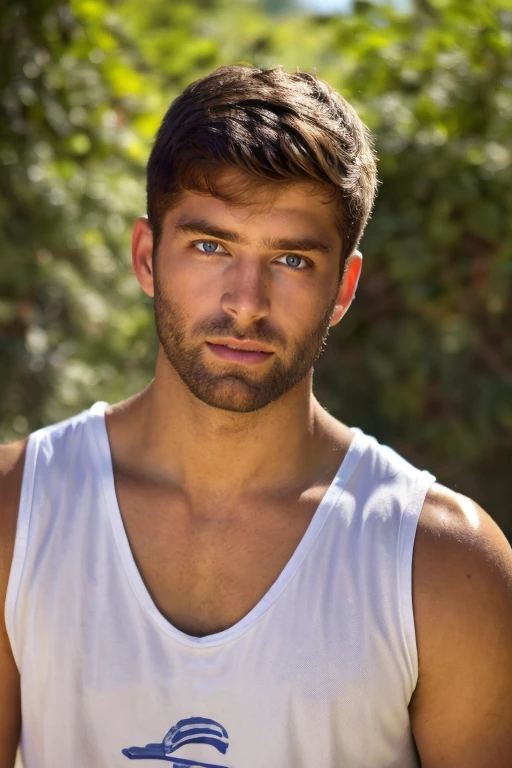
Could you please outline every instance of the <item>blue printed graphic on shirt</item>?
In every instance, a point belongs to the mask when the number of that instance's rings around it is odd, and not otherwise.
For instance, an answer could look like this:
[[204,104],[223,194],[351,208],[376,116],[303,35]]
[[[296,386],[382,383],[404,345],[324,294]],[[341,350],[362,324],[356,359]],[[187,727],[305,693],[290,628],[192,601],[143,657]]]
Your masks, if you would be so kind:
[[229,744],[227,731],[221,724],[211,719],[202,717],[190,717],[179,721],[171,727],[161,743],[150,743],[143,747],[132,747],[121,750],[123,754],[130,759],[157,760],[164,760],[172,762],[176,767],[183,766],[197,766],[201,768],[227,768],[227,766],[206,762],[196,761],[172,754],[181,747],[190,744],[206,744],[213,747],[223,754],[227,751]]

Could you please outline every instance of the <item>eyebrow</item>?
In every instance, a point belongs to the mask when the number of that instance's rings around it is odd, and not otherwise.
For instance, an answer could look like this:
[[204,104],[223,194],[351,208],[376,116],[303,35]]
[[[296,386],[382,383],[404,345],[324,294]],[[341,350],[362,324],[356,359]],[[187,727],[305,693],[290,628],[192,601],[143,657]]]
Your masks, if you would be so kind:
[[[175,227],[175,232],[186,234],[204,234],[219,239],[245,245],[249,245],[249,240],[237,232],[219,227],[205,219],[185,219],[179,220]],[[325,253],[331,253],[333,249],[329,244],[316,238],[307,236],[298,236],[293,238],[274,238],[266,237],[261,240],[261,245],[271,250],[304,251],[302,252],[314,251]]]

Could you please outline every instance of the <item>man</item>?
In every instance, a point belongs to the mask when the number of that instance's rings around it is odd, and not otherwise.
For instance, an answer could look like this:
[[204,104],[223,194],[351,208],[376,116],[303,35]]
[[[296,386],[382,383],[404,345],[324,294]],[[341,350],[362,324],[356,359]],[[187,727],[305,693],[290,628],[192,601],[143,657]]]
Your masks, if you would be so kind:
[[330,329],[342,319],[355,295],[363,258],[357,248],[375,199],[376,165],[370,134],[347,102],[315,75],[246,67],[223,67],[189,86],[165,115],[148,164],[148,217],[137,220],[133,234],[133,268],[144,292],[153,297],[159,349],[154,380],[141,392],[116,406],[100,402],[72,419],[35,432],[27,440],[1,448],[1,584],[6,604],[0,663],[0,767],[12,767],[20,733],[25,768],[126,766],[129,759],[221,768],[321,766],[325,768],[505,768],[512,765],[512,551],[500,529],[476,503],[447,488],[356,427],[349,428],[326,413],[312,393],[312,370]]

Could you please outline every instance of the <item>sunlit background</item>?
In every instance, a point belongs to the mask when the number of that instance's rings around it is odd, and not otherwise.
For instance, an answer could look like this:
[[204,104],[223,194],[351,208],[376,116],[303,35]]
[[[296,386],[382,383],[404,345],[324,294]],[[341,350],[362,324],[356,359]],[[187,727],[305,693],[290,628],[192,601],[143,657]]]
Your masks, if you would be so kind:
[[[292,5],[306,13],[312,11],[330,15],[339,14],[344,14],[352,12],[354,5],[353,0],[301,0],[303,1]],[[411,11],[414,7],[412,0],[394,0],[389,4],[398,10],[405,11]],[[378,5],[385,5],[385,3],[377,1],[373,4]]]
[[510,162],[512,126],[512,6],[508,0],[410,0],[391,4],[326,0],[252,0],[117,0],[77,0],[68,4],[47,0],[39,3],[9,2],[0,9],[0,222],[2,241],[0,265],[0,440],[7,441],[78,412],[96,400],[117,401],[144,387],[152,377],[156,347],[151,306],[131,273],[129,241],[133,220],[144,211],[144,167],[157,126],[171,100],[191,81],[222,64],[240,63],[317,71],[353,104],[376,137],[381,185],[375,211],[363,240],[364,267],[355,302],[332,336],[316,370],[316,395],[342,421],[376,436],[446,484],[477,499],[512,538],[512,340],[512,199]]

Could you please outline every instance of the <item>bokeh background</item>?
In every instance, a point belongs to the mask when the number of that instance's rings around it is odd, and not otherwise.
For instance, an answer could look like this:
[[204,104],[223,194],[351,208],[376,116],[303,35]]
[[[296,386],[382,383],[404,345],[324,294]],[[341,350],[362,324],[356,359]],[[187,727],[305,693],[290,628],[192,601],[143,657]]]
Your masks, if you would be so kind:
[[189,82],[222,64],[239,63],[316,71],[353,104],[376,137],[381,184],[375,210],[363,239],[364,267],[355,302],[341,324],[331,333],[327,351],[316,366],[316,394],[329,411],[351,426],[359,426],[444,482],[480,502],[512,541],[512,186],[511,175],[512,97],[512,2],[508,0],[402,0],[389,4],[343,0],[96,0],[19,2],[3,2],[0,18],[0,441],[5,442],[78,412],[96,400],[119,401],[142,388],[152,379],[156,348],[151,305],[131,273],[129,244],[133,220],[145,212],[144,167],[157,127],[171,101]]

